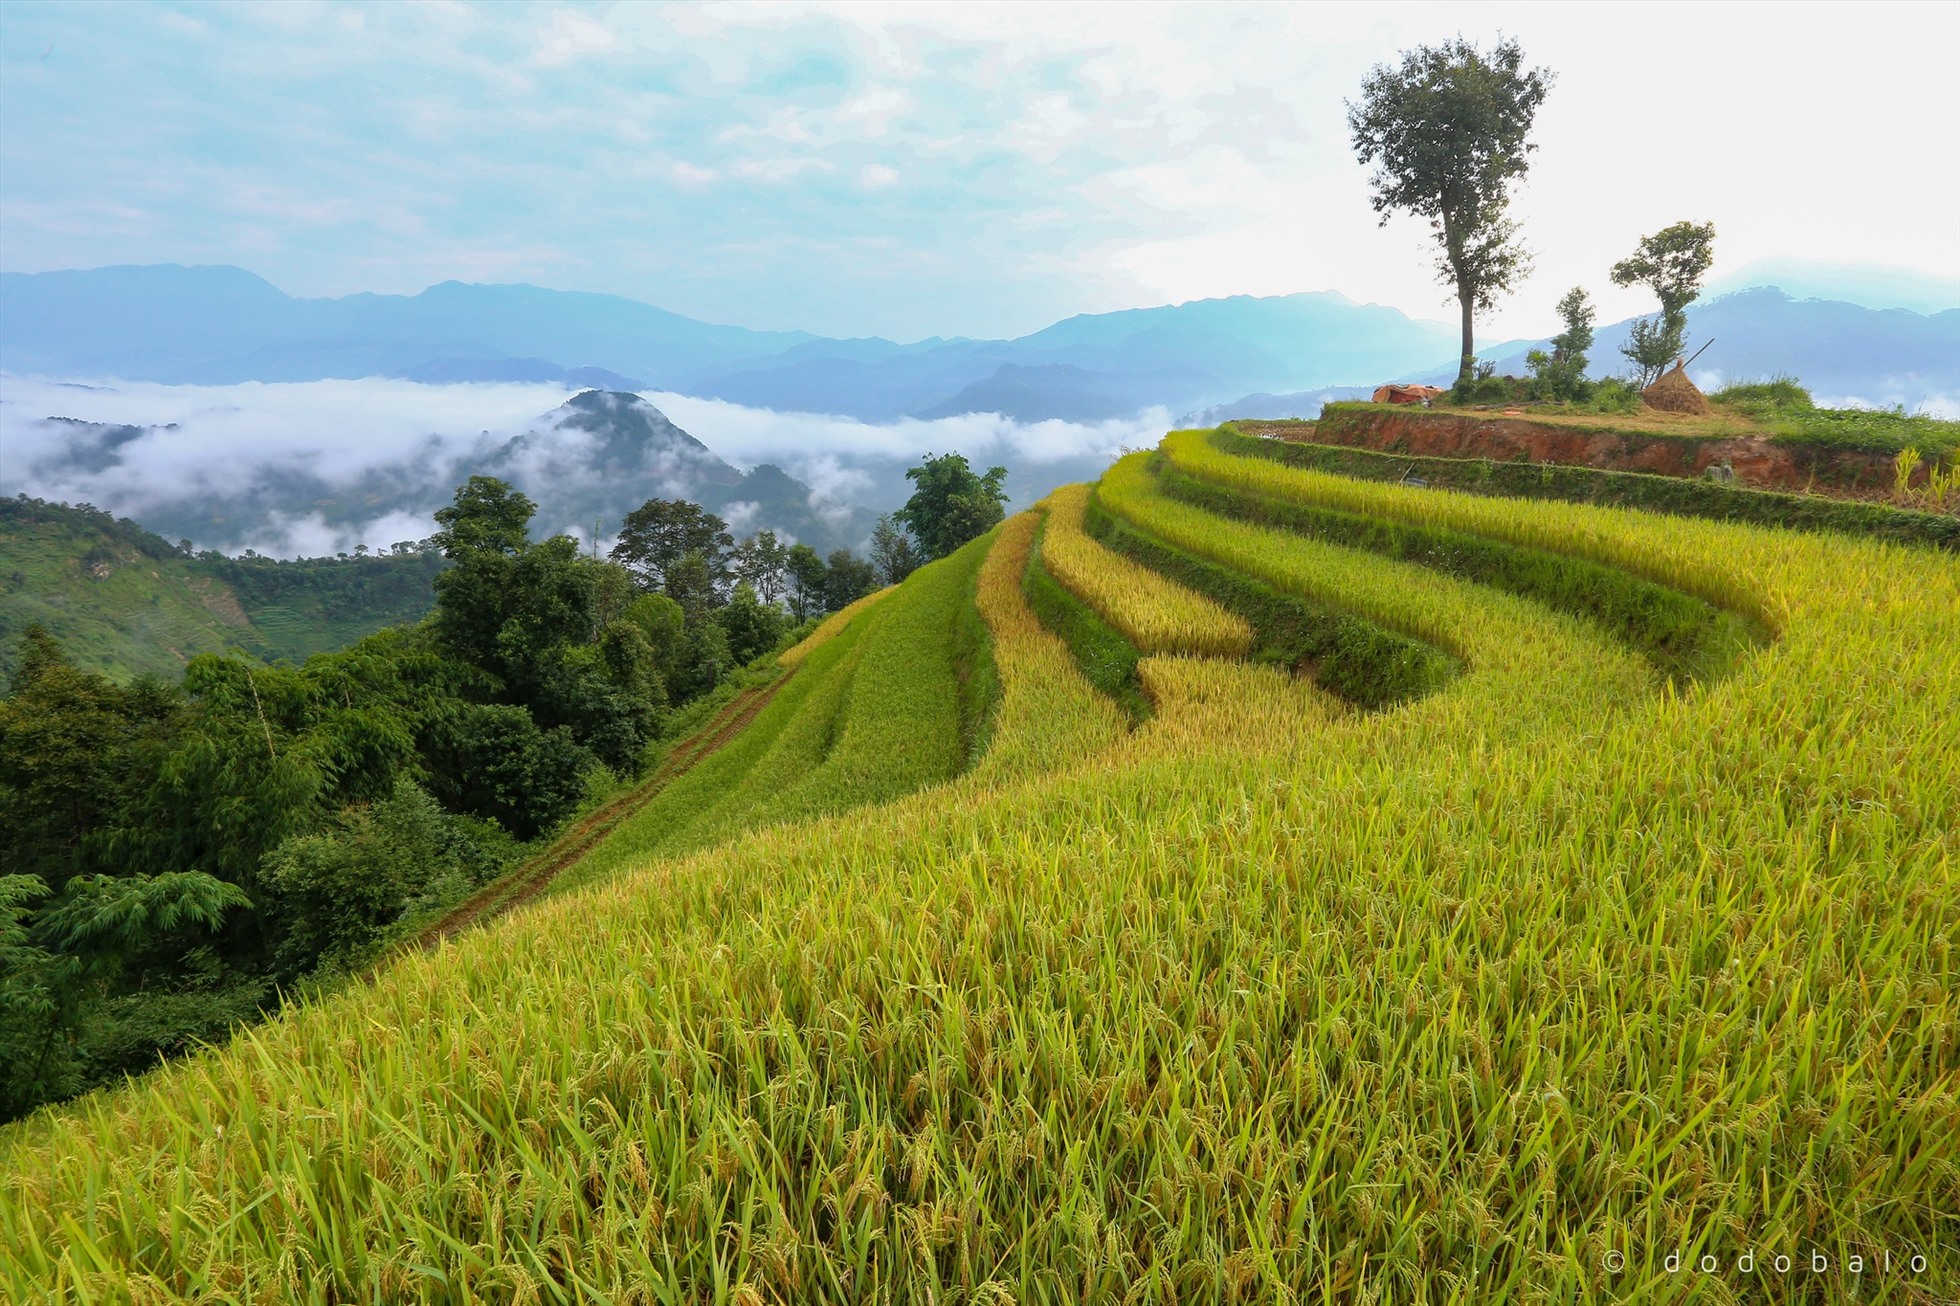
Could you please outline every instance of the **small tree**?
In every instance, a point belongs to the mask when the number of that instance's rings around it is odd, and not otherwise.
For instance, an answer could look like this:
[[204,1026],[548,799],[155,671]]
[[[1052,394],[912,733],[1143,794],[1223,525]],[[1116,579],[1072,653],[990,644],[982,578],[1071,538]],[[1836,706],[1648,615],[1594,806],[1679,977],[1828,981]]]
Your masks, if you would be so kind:
[[1622,352],[1639,370],[1639,383],[1642,388],[1654,382],[1670,361],[1682,353],[1686,343],[1686,308],[1698,297],[1701,281],[1712,263],[1713,223],[1698,224],[1682,221],[1642,238],[1635,255],[1614,265],[1610,275],[1617,286],[1643,284],[1653,289],[1662,309],[1656,317],[1635,320]]
[[877,574],[872,564],[853,555],[849,550],[839,548],[830,554],[827,561],[824,588],[824,606],[831,611],[838,611],[878,588]]
[[799,622],[823,611],[826,569],[823,559],[808,545],[799,543],[789,548],[786,559],[786,570],[789,578],[788,599],[791,611]]
[[890,513],[879,517],[871,536],[871,560],[881,582],[886,585],[898,584],[911,574],[922,562],[916,543],[894,520]]
[[755,533],[736,546],[730,560],[732,572],[737,579],[748,583],[760,602],[770,605],[776,604],[783,596],[788,549],[778,538],[773,530],[764,529]]
[[1526,356],[1539,390],[1546,398],[1571,399],[1579,392],[1588,364],[1587,352],[1593,343],[1595,311],[1584,288],[1574,286],[1559,302],[1556,308],[1566,329],[1551,340],[1552,351],[1533,350]]
[[712,617],[688,624],[674,677],[674,696],[680,702],[710,692],[736,666],[726,633],[718,620]]
[[584,774],[594,764],[594,754],[579,746],[566,726],[542,731],[526,709],[507,705],[471,705],[436,727],[434,752],[446,763],[432,779],[447,807],[492,819],[521,839],[531,839],[565,817],[584,795]]
[[704,550],[690,549],[666,565],[663,589],[666,594],[681,606],[690,623],[699,621],[724,602],[723,588],[728,575],[711,553]]
[[1385,226],[1391,210],[1402,209],[1429,221],[1440,248],[1437,261],[1438,278],[1455,287],[1461,315],[1461,352],[1457,386],[1468,386],[1474,367],[1474,312],[1487,309],[1529,269],[1527,257],[1506,214],[1509,185],[1528,171],[1529,133],[1554,76],[1546,69],[1524,70],[1522,50],[1515,40],[1499,43],[1488,56],[1460,37],[1436,47],[1420,47],[1405,54],[1399,69],[1377,64],[1363,85],[1361,103],[1348,102],[1348,122],[1359,161],[1374,165],[1372,206]]
[[787,629],[787,617],[780,607],[762,602],[752,587],[744,581],[737,583],[729,602],[714,615],[725,635],[732,663],[738,666],[746,664],[775,646]]
[[1004,518],[1006,468],[995,466],[984,475],[975,474],[964,456],[956,453],[937,457],[928,454],[921,465],[907,470],[906,477],[918,486],[905,505],[891,516],[918,540],[927,561],[941,558],[994,527]]
[[640,595],[622,611],[621,620],[633,623],[646,639],[653,653],[656,668],[664,675],[670,674],[674,658],[683,641],[685,629],[685,614],[680,605],[664,594]]

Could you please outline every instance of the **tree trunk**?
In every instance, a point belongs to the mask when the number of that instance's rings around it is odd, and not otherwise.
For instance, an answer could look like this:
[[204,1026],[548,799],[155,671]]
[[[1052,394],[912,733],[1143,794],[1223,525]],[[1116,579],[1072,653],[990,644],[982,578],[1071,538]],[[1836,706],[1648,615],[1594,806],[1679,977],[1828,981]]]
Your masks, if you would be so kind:
[[1472,377],[1474,358],[1473,318],[1475,295],[1466,267],[1466,256],[1452,209],[1446,202],[1440,216],[1442,241],[1448,263],[1455,280],[1459,298],[1461,327],[1459,370],[1456,383],[1457,388],[1467,387]]
[[1460,387],[1468,385],[1472,377],[1474,358],[1473,311],[1475,292],[1460,280],[1458,286],[1461,320],[1461,342],[1459,371],[1456,384]]

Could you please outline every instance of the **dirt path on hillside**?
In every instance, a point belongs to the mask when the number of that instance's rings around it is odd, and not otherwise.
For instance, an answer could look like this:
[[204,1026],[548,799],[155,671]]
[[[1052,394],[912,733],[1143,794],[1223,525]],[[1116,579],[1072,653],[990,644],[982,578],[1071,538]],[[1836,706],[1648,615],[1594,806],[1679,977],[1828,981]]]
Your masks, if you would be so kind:
[[783,675],[767,686],[744,691],[733,698],[706,726],[678,745],[651,778],[577,822],[533,861],[483,887],[404,944],[403,948],[430,948],[468,928],[508,912],[538,897],[558,876],[578,862],[621,823],[657,796],[671,781],[718,750],[747,726],[774,696],[788,677]]

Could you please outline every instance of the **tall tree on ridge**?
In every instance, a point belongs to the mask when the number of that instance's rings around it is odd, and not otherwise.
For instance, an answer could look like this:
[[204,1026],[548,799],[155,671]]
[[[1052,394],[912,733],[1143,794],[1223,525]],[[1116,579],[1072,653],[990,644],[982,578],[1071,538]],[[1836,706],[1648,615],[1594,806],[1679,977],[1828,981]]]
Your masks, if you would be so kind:
[[1363,84],[1361,102],[1346,104],[1353,145],[1361,163],[1374,165],[1371,205],[1385,226],[1393,209],[1428,219],[1439,245],[1438,278],[1455,287],[1461,315],[1461,349],[1457,385],[1468,384],[1474,365],[1474,313],[1488,308],[1529,269],[1529,260],[1506,213],[1510,184],[1528,171],[1529,131],[1555,75],[1544,69],[1523,70],[1523,51],[1516,40],[1502,41],[1487,56],[1460,36],[1435,47],[1421,46],[1404,54],[1399,69],[1377,64]]
[[921,465],[908,469],[905,476],[917,486],[905,505],[891,516],[916,538],[927,561],[942,558],[991,529],[1003,519],[1005,467],[993,467],[983,475],[975,473],[963,455],[952,453],[941,456],[926,455]]

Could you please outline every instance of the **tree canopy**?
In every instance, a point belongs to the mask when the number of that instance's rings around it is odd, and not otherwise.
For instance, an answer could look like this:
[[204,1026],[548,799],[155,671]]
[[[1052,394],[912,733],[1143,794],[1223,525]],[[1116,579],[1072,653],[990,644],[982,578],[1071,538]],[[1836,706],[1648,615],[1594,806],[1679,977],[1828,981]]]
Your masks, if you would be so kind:
[[528,523],[537,510],[534,502],[496,477],[472,476],[456,493],[452,504],[434,513],[439,529],[430,539],[452,560],[474,551],[512,555],[523,548],[528,538]]
[[1422,46],[1404,54],[1400,66],[1377,65],[1363,83],[1361,101],[1347,104],[1353,146],[1362,164],[1374,166],[1371,203],[1384,225],[1397,209],[1428,220],[1439,246],[1438,277],[1455,288],[1461,315],[1461,350],[1458,385],[1468,384],[1474,364],[1474,312],[1488,309],[1528,268],[1528,258],[1507,215],[1510,185],[1528,171],[1531,126],[1554,78],[1544,69],[1524,70],[1523,53],[1516,40],[1502,41],[1487,55],[1459,36],[1436,46]]
[[788,580],[787,596],[791,611],[799,622],[823,611],[827,570],[821,556],[807,544],[798,543],[787,549],[785,569]]
[[717,584],[725,577],[727,556],[735,546],[725,521],[692,502],[655,498],[626,516],[610,558],[626,567],[639,587],[646,590],[668,589],[669,571],[690,554],[698,554],[709,571],[711,582]]
[[783,597],[784,577],[788,549],[773,530],[763,528],[736,546],[731,556],[731,568],[738,581],[746,582],[763,604],[775,604]]

